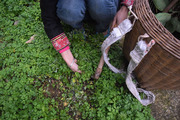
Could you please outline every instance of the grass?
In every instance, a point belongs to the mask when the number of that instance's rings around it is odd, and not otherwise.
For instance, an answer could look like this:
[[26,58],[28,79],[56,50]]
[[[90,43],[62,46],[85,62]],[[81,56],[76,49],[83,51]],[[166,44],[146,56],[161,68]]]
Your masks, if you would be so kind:
[[[24,0],[17,2],[10,0],[6,1],[0,1],[0,7],[1,11],[0,18],[0,77],[0,119],[35,119],[60,119],[64,120],[79,119],[89,119],[114,120],[118,119],[125,120],[146,120],[153,119],[150,113],[150,108],[142,106],[130,93],[124,84],[125,81],[123,75],[113,73],[105,64],[101,76],[98,80],[94,80],[92,77],[95,72],[97,66],[101,55],[100,47],[104,39],[101,34],[93,34],[93,29],[89,26],[85,26],[87,37],[86,41],[81,33],[73,34],[73,33],[68,26],[64,26],[66,35],[71,43],[71,50],[73,54],[78,61],[79,67],[83,72],[83,74],[73,73],[64,62],[60,54],[56,52],[44,31],[42,21],[40,15],[40,11],[39,2]],[[123,57],[121,49],[118,44],[113,45],[109,53],[110,60],[114,65],[119,67],[123,65]],[[25,43],[32,35],[36,35],[32,43],[27,44]],[[16,20],[20,21],[17,25],[13,25]]]

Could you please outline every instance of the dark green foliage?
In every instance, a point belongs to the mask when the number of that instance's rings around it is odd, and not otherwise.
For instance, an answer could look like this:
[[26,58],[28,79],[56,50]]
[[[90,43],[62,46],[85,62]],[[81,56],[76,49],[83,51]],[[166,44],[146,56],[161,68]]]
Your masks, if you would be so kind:
[[175,32],[175,31],[180,33],[180,10],[179,12],[180,1],[179,1],[173,6],[172,7],[168,12],[169,13],[161,12],[172,2],[169,0],[153,0],[153,2],[155,6],[157,9],[158,11],[159,9],[159,13],[156,14],[156,18],[160,21],[162,25],[166,27],[171,33]]
[[[15,1],[17,0],[0,0],[0,59],[0,120],[7,119],[9,120],[14,119],[48,119],[46,120],[55,119],[60,119],[65,120],[78,118],[81,119],[104,119],[113,120],[117,119],[126,120],[146,120],[153,119],[150,113],[149,107],[143,107],[130,93],[124,85],[124,79],[121,74],[116,74],[110,71],[106,65],[104,66],[102,74],[99,80],[93,80],[91,77],[94,73],[98,64],[101,54],[100,47],[104,39],[102,35],[92,35],[91,30],[87,32],[88,40],[86,41],[81,33],[74,34],[65,26],[66,33],[71,43],[71,49],[73,54],[78,61],[79,67],[83,72],[83,74],[73,73],[67,66],[61,57],[61,55],[55,51],[50,41],[47,37],[44,31],[40,15],[40,11],[39,2],[27,0]],[[123,56],[118,44],[115,44],[110,51],[109,56],[115,66],[121,66]],[[27,44],[25,43],[32,35],[36,35],[32,43]],[[19,21],[18,25],[13,25],[16,20]]]

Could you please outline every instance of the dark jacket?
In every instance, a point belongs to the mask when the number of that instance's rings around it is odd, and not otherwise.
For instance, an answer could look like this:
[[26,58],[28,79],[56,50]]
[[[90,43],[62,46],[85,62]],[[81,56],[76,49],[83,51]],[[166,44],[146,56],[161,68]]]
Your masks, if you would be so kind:
[[[63,32],[62,26],[60,22],[60,19],[57,17],[56,12],[56,5],[58,1],[59,0],[40,0],[41,14],[44,26],[44,28],[49,38],[51,39],[55,37]],[[123,0],[122,4],[123,4],[127,6],[129,6],[133,4],[134,0]]]

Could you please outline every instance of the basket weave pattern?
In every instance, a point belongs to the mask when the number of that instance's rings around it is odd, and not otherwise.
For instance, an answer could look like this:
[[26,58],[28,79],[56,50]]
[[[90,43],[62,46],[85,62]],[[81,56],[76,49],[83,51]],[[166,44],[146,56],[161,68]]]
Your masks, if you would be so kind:
[[134,48],[137,42],[139,35],[144,35],[142,34],[146,33],[151,37],[147,39],[144,39],[148,42],[152,39],[156,40],[156,44],[152,47],[150,51],[141,62],[137,68],[135,70],[135,74],[139,83],[140,87],[150,90],[153,89],[180,89],[180,40],[176,39],[157,19],[151,10],[148,0],[136,0],[133,7],[133,11],[135,12],[139,19],[136,22],[131,32],[126,35],[123,49],[125,56],[128,60],[130,59],[129,55],[130,51]]

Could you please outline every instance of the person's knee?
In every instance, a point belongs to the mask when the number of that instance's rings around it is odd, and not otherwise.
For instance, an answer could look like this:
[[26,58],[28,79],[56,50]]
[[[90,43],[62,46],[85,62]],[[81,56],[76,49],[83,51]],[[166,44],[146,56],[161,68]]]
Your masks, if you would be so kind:
[[84,17],[80,11],[80,10],[65,8],[60,8],[62,9],[57,9],[57,15],[61,20],[67,24],[72,25],[78,23],[82,21]]
[[101,21],[108,20],[108,21],[112,19],[113,19],[114,15],[115,15],[117,10],[117,5],[116,7],[115,3],[110,0],[91,0],[93,1],[89,2],[89,10],[91,17],[97,21]]
[[57,16],[65,23],[70,25],[74,27],[77,25],[75,24],[79,24],[84,18],[85,12],[85,5],[84,3],[79,1],[79,2],[75,0],[74,1],[72,0],[71,2],[67,0],[63,1],[59,1],[57,5]]

